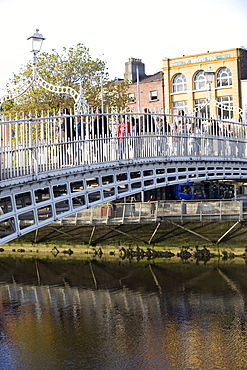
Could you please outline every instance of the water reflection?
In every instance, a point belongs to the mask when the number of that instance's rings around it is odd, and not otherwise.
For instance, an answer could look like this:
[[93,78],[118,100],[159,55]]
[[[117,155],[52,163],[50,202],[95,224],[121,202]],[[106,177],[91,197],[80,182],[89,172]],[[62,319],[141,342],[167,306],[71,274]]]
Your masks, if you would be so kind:
[[38,370],[43,369],[167,369],[247,369],[247,308],[247,268],[243,259],[226,261],[211,259],[208,264],[183,263],[177,258],[170,261],[163,259],[148,261],[97,260],[55,259],[21,259],[8,257],[0,259],[0,369]]

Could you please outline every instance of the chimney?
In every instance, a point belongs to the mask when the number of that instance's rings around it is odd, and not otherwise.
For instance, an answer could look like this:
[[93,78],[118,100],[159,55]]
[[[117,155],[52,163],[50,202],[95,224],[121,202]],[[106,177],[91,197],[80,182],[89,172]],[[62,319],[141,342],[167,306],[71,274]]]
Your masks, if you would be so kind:
[[141,62],[143,61],[141,59],[131,58],[129,58],[129,61],[125,63],[125,69],[124,78],[125,80],[129,80],[133,83],[137,81],[137,68],[138,66],[139,74],[139,79],[141,79],[146,76],[145,71],[145,64]]

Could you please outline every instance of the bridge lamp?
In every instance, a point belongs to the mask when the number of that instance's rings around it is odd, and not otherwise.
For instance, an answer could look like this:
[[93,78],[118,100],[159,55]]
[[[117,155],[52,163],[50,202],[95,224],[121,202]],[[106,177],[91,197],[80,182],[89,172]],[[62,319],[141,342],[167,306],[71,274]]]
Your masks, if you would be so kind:
[[36,65],[37,61],[37,55],[40,51],[42,46],[43,40],[45,40],[45,38],[39,33],[39,29],[36,29],[36,32],[30,37],[26,40],[32,40],[32,48],[31,53],[32,51],[34,56],[33,60],[33,64]]
[[211,100],[211,85],[213,82],[215,72],[210,68],[212,67],[208,67],[208,68],[204,73],[206,80],[207,85],[208,83],[208,100]]
[[26,40],[32,40],[32,46],[31,51],[33,54],[33,74],[32,78],[25,79],[23,86],[21,86],[15,91],[9,93],[2,97],[0,95],[0,110],[3,103],[9,100],[14,99],[23,94],[32,86],[34,82],[39,85],[40,85],[45,89],[53,93],[62,94],[66,94],[74,99],[74,108],[76,112],[82,112],[80,111],[88,112],[89,108],[87,103],[84,97],[82,89],[81,88],[79,93],[71,87],[67,86],[57,86],[50,83],[44,80],[39,74],[36,68],[37,62],[37,56],[41,49],[42,44],[45,39],[42,34],[41,35],[38,28],[35,33]]

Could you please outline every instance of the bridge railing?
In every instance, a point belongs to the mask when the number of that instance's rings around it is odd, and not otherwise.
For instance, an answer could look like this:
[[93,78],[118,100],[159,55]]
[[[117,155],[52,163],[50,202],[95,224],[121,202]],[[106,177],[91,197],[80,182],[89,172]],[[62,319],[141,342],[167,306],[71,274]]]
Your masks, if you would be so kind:
[[188,201],[182,200],[172,201],[164,200],[166,201],[142,202],[136,202],[134,205],[130,203],[116,203],[112,205],[97,206],[77,213],[75,215],[64,218],[56,222],[57,224],[70,225],[79,225],[102,224],[106,223],[113,224],[138,223],[147,223],[167,220],[196,222],[205,221],[234,221],[247,219],[247,209],[243,200],[223,200],[219,199],[217,200]]
[[207,119],[176,115],[168,115],[157,113],[105,113],[103,117],[99,114],[91,114],[79,116],[60,116],[28,118],[17,120],[8,120],[4,115],[0,125],[1,158],[0,163],[1,179],[9,179],[21,176],[31,175],[67,167],[73,167],[113,161],[152,157],[167,157],[196,156],[246,158],[247,150],[247,126],[243,123],[218,119]]

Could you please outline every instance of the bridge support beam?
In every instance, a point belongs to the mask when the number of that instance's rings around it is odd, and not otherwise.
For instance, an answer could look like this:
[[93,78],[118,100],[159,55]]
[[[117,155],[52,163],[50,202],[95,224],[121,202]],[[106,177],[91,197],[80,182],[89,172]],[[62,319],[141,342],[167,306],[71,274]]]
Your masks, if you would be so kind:
[[37,260],[35,260],[35,265],[37,277],[38,283],[39,286],[41,283],[40,275],[39,271],[38,264]]
[[184,230],[189,232],[211,243],[212,243],[212,241],[206,237],[203,236],[183,226],[168,220],[167,221],[176,226],[183,229]]
[[159,222],[156,227],[153,233],[148,242],[149,246],[151,244],[152,240],[154,237],[161,224],[160,222]]
[[227,230],[228,231],[224,233],[218,240],[216,244],[219,244],[226,235],[230,233],[230,231],[234,229],[239,223],[241,223],[240,219],[239,221],[238,221],[232,226]]
[[89,245],[91,245],[93,236],[96,228],[96,226],[93,226],[93,227],[90,237],[89,241]]
[[35,230],[35,234],[34,243],[36,244],[38,239],[38,235],[39,229],[37,229]]
[[104,225],[107,227],[117,232],[127,236],[131,238],[135,239],[145,244],[149,244],[147,242],[140,239],[136,237],[122,231],[108,225]]

